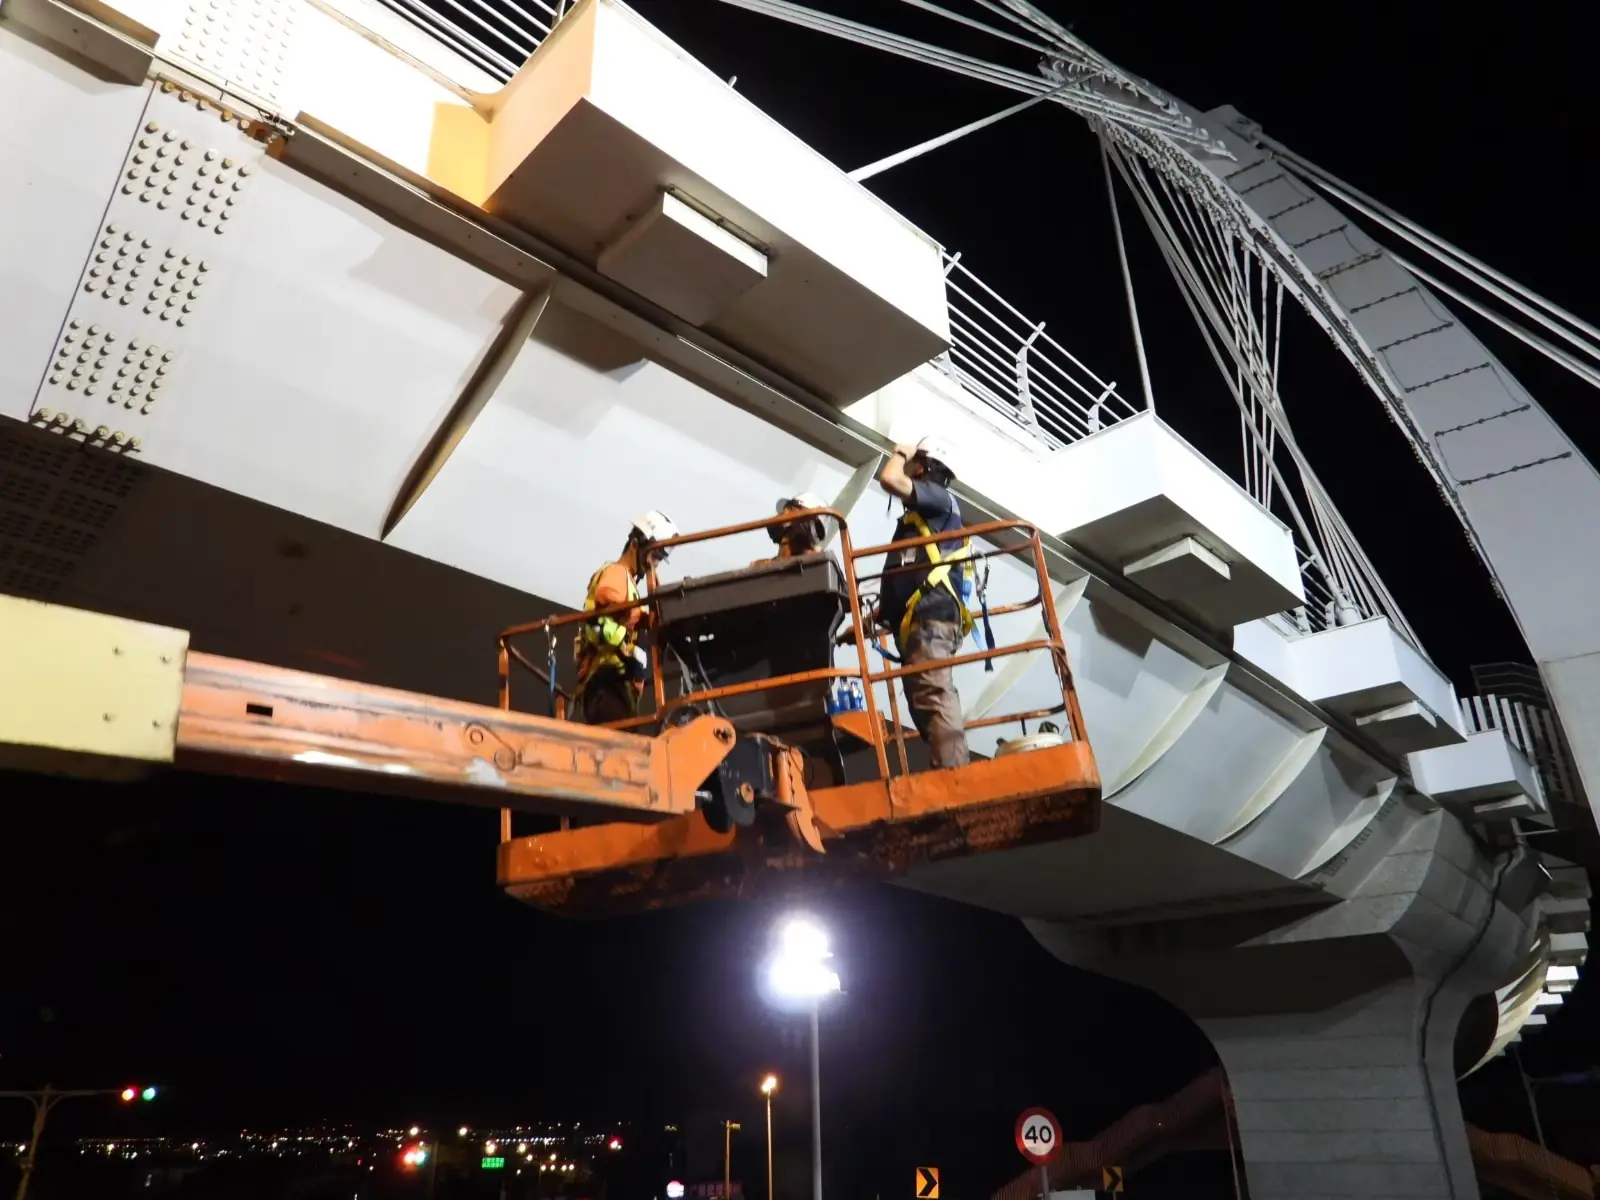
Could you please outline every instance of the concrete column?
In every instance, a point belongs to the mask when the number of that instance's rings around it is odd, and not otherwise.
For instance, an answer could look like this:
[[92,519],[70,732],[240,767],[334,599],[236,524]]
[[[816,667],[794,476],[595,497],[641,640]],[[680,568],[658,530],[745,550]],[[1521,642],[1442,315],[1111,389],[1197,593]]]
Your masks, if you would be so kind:
[[1454,1035],[1466,999],[1457,992],[1440,993],[1431,1011],[1428,1054],[1424,1055],[1420,1034],[1428,989],[1414,975],[1315,1011],[1199,1020],[1222,1059],[1234,1097],[1239,1136],[1252,1200],[1313,1200],[1320,1197],[1475,1198],[1478,1192],[1462,1119],[1452,1061]]
[[1396,838],[1338,884],[1345,894],[1311,893],[1302,904],[1176,916],[1099,927],[1030,920],[1028,925],[1044,946],[1065,961],[1148,988],[1182,1008],[1206,1031],[1219,1054],[1235,1099],[1241,1149],[1251,1200],[1476,1200],[1479,1195],[1455,1083],[1455,1036],[1471,1000],[1511,981],[1535,936],[1539,871],[1525,850],[1485,853],[1452,817],[1438,812],[1407,816]]

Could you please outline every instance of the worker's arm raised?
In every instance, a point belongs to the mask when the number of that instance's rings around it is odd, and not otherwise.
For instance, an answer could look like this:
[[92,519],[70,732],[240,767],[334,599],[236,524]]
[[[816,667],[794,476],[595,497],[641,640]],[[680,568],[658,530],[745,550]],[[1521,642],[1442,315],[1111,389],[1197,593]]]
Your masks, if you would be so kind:
[[903,500],[913,496],[913,481],[905,472],[906,463],[916,454],[916,448],[897,444],[879,472],[877,479],[886,492]]

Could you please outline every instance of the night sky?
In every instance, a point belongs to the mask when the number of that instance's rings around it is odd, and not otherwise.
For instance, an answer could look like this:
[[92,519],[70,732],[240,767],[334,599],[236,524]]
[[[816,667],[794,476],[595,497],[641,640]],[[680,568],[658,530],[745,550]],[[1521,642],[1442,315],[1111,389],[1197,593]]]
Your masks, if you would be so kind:
[[[500,897],[493,884],[493,813],[185,776],[124,788],[0,777],[8,817],[0,853],[0,1087],[158,1080],[171,1092],[142,1123],[175,1133],[323,1117],[454,1123],[542,1116],[666,1120],[700,1109],[755,1121],[754,1084],[769,1066],[799,1079],[804,1064],[797,1023],[764,1010],[753,977],[776,911],[756,904],[728,905],[593,924],[562,922]],[[1362,1],[1312,12],[1288,4],[1048,5],[1104,54],[1203,108],[1230,101],[1299,152],[1571,309],[1596,317],[1588,282],[1596,269],[1589,48],[1552,4],[1476,20],[1436,0],[1399,6]],[[1085,1137],[1135,1103],[1161,1098],[1215,1061],[1201,1034],[1162,1001],[1057,964],[1016,923],[887,887],[829,895],[815,906],[834,928],[846,990],[823,1028],[828,1173],[846,1196],[903,1195],[916,1161],[943,1163],[950,1197],[981,1197],[1017,1169],[1008,1127],[1022,1106],[1045,1103]],[[1044,106],[876,179],[872,187],[1107,377],[1138,391],[1094,143],[1078,119]],[[1284,390],[1301,440],[1437,662],[1464,688],[1470,663],[1527,658],[1514,628],[1426,475],[1344,362],[1303,319],[1286,331]],[[639,2],[640,9],[742,92],[842,167],[853,168],[1014,102],[1014,96],[714,3]],[[1159,409],[1186,437],[1220,458],[1238,448],[1236,413],[1146,236],[1125,206]],[[1593,457],[1600,444],[1600,412],[1575,379],[1496,340],[1489,342]],[[1536,1074],[1600,1063],[1600,1025],[1585,990],[1527,1049]],[[1503,1062],[1465,1089],[1468,1117],[1489,1127],[1530,1131]],[[1549,1094],[1554,1148],[1600,1158],[1581,1091]],[[887,1],[850,5],[851,15],[989,54],[988,46]],[[778,1099],[780,1138],[803,1147],[806,1115],[798,1097]],[[129,1117],[79,1113],[76,1122],[98,1131]],[[24,1116],[21,1106],[0,1112],[1,1138]]]

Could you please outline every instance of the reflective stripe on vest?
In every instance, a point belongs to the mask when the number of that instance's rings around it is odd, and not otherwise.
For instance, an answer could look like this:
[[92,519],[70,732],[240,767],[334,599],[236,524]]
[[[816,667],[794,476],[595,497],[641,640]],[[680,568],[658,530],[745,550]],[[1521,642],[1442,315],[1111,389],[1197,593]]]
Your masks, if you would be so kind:
[[[974,625],[972,615],[952,582],[951,575],[954,566],[971,557],[971,537],[963,539],[959,548],[948,555],[941,554],[938,542],[928,542],[923,548],[932,566],[922,584],[913,592],[906,605],[897,633],[902,643],[908,641],[916,607],[925,593],[936,588],[943,587],[957,603],[962,639],[970,635]],[[933,536],[933,532],[922,515],[908,509],[904,515],[904,520],[915,529],[918,536]]]
[[[604,615],[581,624],[575,649],[579,664],[579,690],[601,667],[625,670],[625,660],[631,657],[637,641],[636,635],[622,621]],[[606,564],[592,575],[587,588],[584,611],[591,612],[598,606],[597,592],[603,574],[616,564]],[[638,601],[637,587],[631,574],[625,572],[627,580],[627,603]]]

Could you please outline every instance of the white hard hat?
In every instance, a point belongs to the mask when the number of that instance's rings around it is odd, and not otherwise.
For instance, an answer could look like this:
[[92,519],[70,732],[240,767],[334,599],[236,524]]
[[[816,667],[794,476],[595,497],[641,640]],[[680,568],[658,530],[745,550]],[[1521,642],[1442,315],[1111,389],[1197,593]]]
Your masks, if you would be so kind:
[[813,493],[803,492],[792,497],[781,499],[777,502],[776,512],[780,514],[790,509],[811,510],[821,509],[829,507],[826,501]]
[[926,458],[935,460],[942,464],[954,477],[959,475],[956,464],[957,451],[951,441],[939,435],[933,435],[923,439],[918,445],[918,453]]
[[634,519],[631,527],[650,542],[658,542],[674,538],[680,534],[674,522],[661,511],[651,510]]
[[[813,493],[803,492],[790,497],[780,498],[776,506],[776,514],[781,515],[790,510],[815,510],[829,507],[828,503]],[[814,535],[819,545],[831,540],[835,524],[832,518],[823,516],[808,519],[807,524],[814,523]],[[780,542],[784,536],[785,526],[774,526],[769,529],[769,535],[774,542]]]

